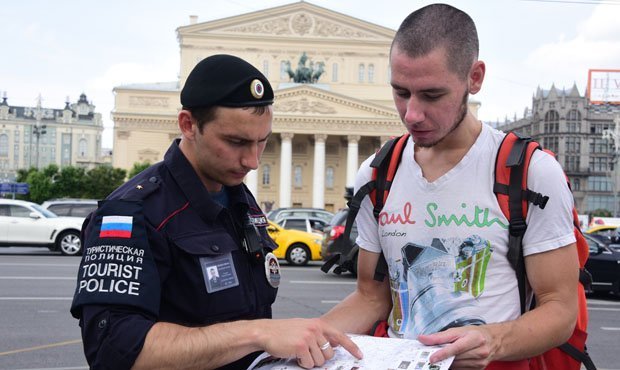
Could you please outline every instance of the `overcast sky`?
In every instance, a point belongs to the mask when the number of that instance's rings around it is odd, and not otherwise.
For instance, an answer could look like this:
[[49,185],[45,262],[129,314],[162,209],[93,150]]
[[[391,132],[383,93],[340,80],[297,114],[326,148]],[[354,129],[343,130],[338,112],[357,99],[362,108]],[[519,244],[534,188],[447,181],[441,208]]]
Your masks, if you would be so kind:
[[[35,106],[38,94],[42,95],[44,107],[62,109],[67,96],[74,103],[83,91],[103,116],[105,128],[103,146],[112,147],[112,123],[109,115],[113,107],[113,86],[132,83],[176,81],[179,70],[179,48],[175,28],[189,24],[189,15],[195,15],[202,22],[269,8],[294,2],[289,0],[108,0],[104,1],[92,0],[24,0],[3,2],[0,6],[0,93],[6,93],[10,105]],[[620,0],[538,0],[455,0],[447,2],[469,13],[477,24],[480,41],[480,59],[486,61],[487,73],[482,90],[475,98],[482,103],[478,117],[485,121],[503,121],[505,117],[522,116],[525,108],[531,106],[531,99],[537,88],[549,89],[553,85],[568,89],[576,84],[581,94],[585,93],[588,69],[620,69]],[[406,15],[415,9],[433,2],[417,0],[310,0],[314,4],[395,30]]]

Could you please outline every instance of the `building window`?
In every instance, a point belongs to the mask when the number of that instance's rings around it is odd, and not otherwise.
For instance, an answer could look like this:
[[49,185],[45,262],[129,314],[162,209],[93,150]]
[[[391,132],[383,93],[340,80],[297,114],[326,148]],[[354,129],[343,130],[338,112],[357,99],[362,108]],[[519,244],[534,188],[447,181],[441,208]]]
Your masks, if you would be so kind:
[[263,63],[263,73],[264,75],[268,80],[269,76],[269,64],[268,60],[264,60]]
[[578,156],[573,156],[567,155],[565,158],[565,165],[564,167],[565,171],[569,172],[570,171],[575,172],[579,171],[580,163],[580,157]]
[[590,170],[594,172],[607,172],[609,168],[608,165],[608,158],[606,157],[590,157],[590,161],[589,166]]
[[573,178],[571,181],[571,187],[573,191],[580,191],[581,189],[581,182],[579,178]]
[[581,115],[579,111],[578,111],[574,109],[569,111],[566,118],[567,122],[567,128],[568,132],[580,132]]
[[601,138],[598,138],[594,137],[596,138],[591,138],[590,142],[590,146],[589,149],[590,153],[610,153],[613,145],[609,140]]
[[558,153],[559,143],[559,138],[557,137],[546,137],[544,138],[543,139],[543,146],[549,150],[555,153]]
[[329,165],[326,169],[325,186],[329,189],[333,189],[334,187],[334,168],[330,166]]
[[550,110],[545,114],[544,125],[544,133],[554,133],[559,132],[559,114],[558,112],[554,110]]
[[579,137],[567,137],[565,142],[566,146],[566,152],[569,153],[574,153],[579,154],[580,152],[580,145],[581,141]]
[[612,182],[610,178],[606,176],[588,176],[588,190],[592,191],[596,191],[605,192],[612,191],[613,187]]
[[79,156],[81,157],[85,157],[88,155],[87,146],[87,140],[85,139],[80,139],[78,145]]
[[0,157],[8,157],[9,149],[9,140],[8,135],[4,134],[0,134]]
[[373,64],[369,64],[368,69],[368,81],[369,83],[373,83],[374,81],[374,66]]
[[299,188],[301,188],[303,183],[302,174],[302,167],[298,165],[294,167],[294,187]]
[[614,209],[614,196],[598,195],[594,195],[588,194],[587,198],[587,202],[586,211],[591,211],[599,209],[603,209],[612,210]]
[[364,64],[359,64],[358,73],[358,82],[364,82],[365,68]]
[[337,63],[333,63],[332,66],[332,82],[337,82],[338,80],[338,65]]
[[269,165],[265,165],[263,166],[262,177],[262,184],[265,185],[269,185],[270,183],[270,167]]

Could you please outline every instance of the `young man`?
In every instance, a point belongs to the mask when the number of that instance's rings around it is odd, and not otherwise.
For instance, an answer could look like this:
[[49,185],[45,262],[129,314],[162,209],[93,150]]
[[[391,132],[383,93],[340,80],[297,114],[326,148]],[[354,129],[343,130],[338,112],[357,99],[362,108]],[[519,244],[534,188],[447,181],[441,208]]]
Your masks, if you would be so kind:
[[[528,229],[522,241],[529,283],[536,297],[537,307],[521,316],[516,274],[507,260],[508,222],[501,212],[492,188],[495,156],[504,134],[478,121],[467,109],[468,95],[479,92],[485,75],[485,64],[478,59],[478,38],[474,23],[466,13],[447,5],[434,4],[415,11],[405,19],[396,34],[390,52],[391,84],[396,108],[411,137],[405,149],[387,200],[377,222],[367,196],[357,217],[359,253],[357,290],[322,318],[347,332],[368,333],[375,321],[388,319],[390,337],[415,338],[428,345],[447,344],[430,359],[434,362],[455,355],[452,369],[528,369],[527,358],[563,343],[571,335],[576,318],[577,257],[571,215],[573,200],[560,166],[554,158],[539,151],[533,156],[527,183],[535,191],[552,195],[545,209],[529,206]],[[382,283],[372,279],[381,251],[387,260],[390,275]],[[370,158],[363,163],[356,179],[356,190],[371,179]]]
[[[199,62],[188,77],[181,94],[182,109],[177,116],[182,138],[173,141],[162,162],[144,171],[112,193],[89,218],[83,229],[85,247],[71,313],[80,320],[86,358],[92,369],[157,369],[162,368],[245,369],[262,350],[276,356],[297,358],[301,366],[310,367],[322,364],[334,355],[332,346],[340,345],[356,355],[361,356],[355,344],[340,331],[318,319],[269,320],[280,277],[277,260],[271,252],[275,245],[266,232],[267,219],[242,181],[248,172],[256,168],[271,132],[273,92],[268,80],[248,62],[230,55],[214,55]],[[210,271],[217,272],[217,283],[210,279]]]

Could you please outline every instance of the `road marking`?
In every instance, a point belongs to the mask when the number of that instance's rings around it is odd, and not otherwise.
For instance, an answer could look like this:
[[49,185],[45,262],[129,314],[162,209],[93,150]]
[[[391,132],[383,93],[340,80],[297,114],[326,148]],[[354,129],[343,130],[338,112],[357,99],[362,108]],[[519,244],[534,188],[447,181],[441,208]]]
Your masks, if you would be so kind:
[[588,311],[609,311],[620,312],[620,308],[615,308],[597,307],[588,307]]
[[620,301],[612,301],[596,300],[592,300],[588,299],[587,302],[588,305],[609,305],[620,306]]
[[61,342],[51,343],[49,344],[32,347],[2,352],[0,352],[0,356],[4,356],[6,355],[25,352],[51,348],[68,345],[82,343],[82,339],[77,339],[79,340],[73,340]]
[[34,300],[32,301],[39,300],[71,300],[74,298],[72,297],[0,297],[0,301],[24,300]]
[[0,276],[0,280],[76,280],[76,276],[70,277],[56,277],[36,276]]
[[48,266],[69,267],[76,267],[80,264],[79,263],[73,264],[59,264],[33,263],[0,263],[0,266]]
[[613,331],[620,331],[620,327],[601,327],[602,330]]
[[[14,369],[17,370],[82,370],[86,369],[86,370],[90,369],[86,366],[82,366],[84,367],[71,367],[51,368],[39,368],[19,369]],[[603,370],[605,369],[600,369]]]
[[337,304],[341,302],[341,300],[322,300],[321,303],[324,304]]
[[350,282],[328,281],[317,281],[305,280],[301,281],[297,280],[291,280],[290,283],[295,284],[313,284],[334,285],[354,285],[357,283],[354,281]]

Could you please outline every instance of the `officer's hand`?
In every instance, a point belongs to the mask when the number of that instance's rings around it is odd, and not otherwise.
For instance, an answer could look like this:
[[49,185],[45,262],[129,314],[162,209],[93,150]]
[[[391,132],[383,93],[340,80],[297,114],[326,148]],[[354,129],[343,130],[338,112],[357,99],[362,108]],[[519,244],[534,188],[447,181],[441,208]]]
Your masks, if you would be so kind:
[[483,326],[467,326],[465,327],[453,328],[440,332],[429,335],[421,335],[417,338],[422,344],[431,345],[448,344],[432,355],[429,360],[432,364],[455,355],[455,358],[450,368],[455,370],[462,369],[485,369],[492,360],[496,350],[496,346],[489,331]]
[[309,368],[322,365],[334,356],[334,347],[341,346],[360,360],[363,356],[360,349],[353,343],[349,337],[332,326],[317,318],[313,319],[262,320],[268,331],[262,348],[274,356],[284,358],[296,358],[300,367]]

